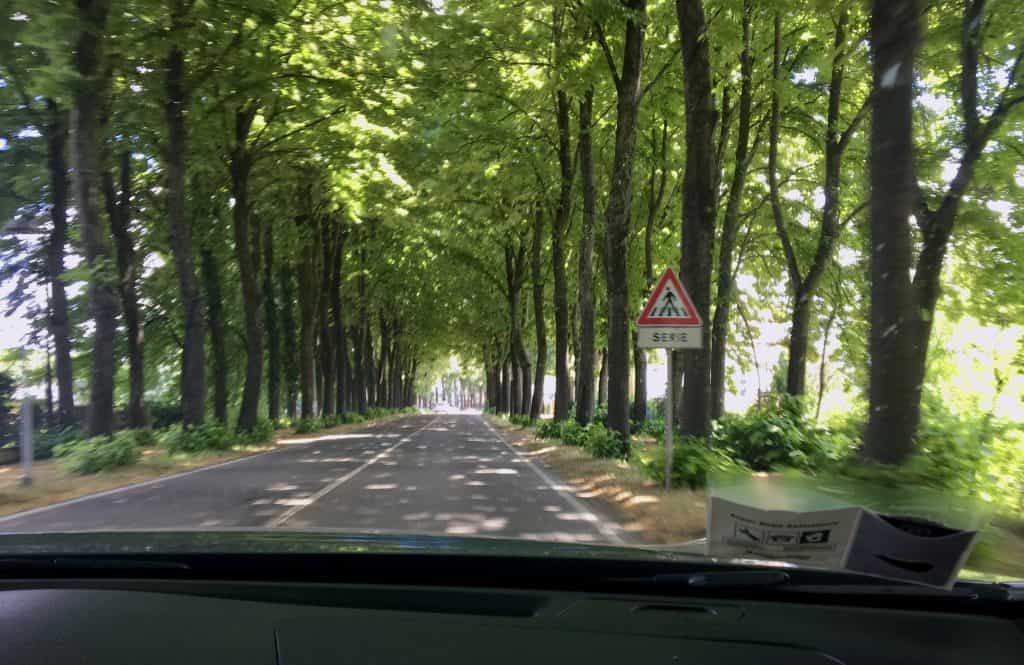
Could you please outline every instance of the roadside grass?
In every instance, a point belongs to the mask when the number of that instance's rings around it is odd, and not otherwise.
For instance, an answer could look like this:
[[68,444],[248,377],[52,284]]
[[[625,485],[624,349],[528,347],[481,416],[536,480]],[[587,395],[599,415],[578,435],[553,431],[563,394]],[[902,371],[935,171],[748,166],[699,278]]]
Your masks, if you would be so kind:
[[[296,434],[289,430],[277,430],[270,441],[252,445],[235,444],[225,450],[171,453],[156,444],[142,448],[138,461],[133,464],[95,473],[82,475],[69,471],[60,459],[35,460],[32,469],[33,484],[24,487],[19,482],[22,472],[20,464],[0,465],[0,516],[5,516],[101,492],[270,451],[284,445],[300,443],[354,431],[371,423],[385,422],[406,414],[389,414],[361,423],[341,424],[309,434]],[[0,523],[0,534],[4,527]]]
[[[636,541],[647,544],[677,544],[703,537],[705,526],[705,493],[700,489],[678,488],[667,491],[638,467],[636,462],[594,457],[581,447],[560,444],[558,440],[536,438],[533,428],[512,424],[498,417],[486,416],[493,426],[501,432],[509,442],[520,449],[527,458],[556,474],[577,498],[597,501],[608,508],[626,532]],[[638,453],[655,444],[654,438],[633,438],[634,451]]]
[[[660,442],[649,436],[633,436],[631,461],[595,458],[582,447],[564,444],[558,439],[539,439],[535,427],[494,416],[486,416],[491,424],[528,458],[550,470],[565,483],[577,498],[597,501],[616,517],[621,525],[638,543],[655,545],[678,544],[705,537],[706,494],[703,489],[676,488],[666,491],[661,484],[652,480],[636,461]],[[1005,514],[995,516],[984,530],[960,577],[1003,581],[1024,579],[1024,518]]]

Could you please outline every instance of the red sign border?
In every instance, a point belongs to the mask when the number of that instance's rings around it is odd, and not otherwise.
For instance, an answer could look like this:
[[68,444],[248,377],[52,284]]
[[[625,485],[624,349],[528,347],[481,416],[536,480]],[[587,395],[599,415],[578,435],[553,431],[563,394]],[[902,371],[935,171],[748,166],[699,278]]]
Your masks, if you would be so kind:
[[[636,326],[681,326],[694,327],[703,325],[698,313],[689,294],[676,275],[672,268],[667,268],[660,278],[658,283],[636,322]],[[649,316],[666,286],[670,281],[679,294],[686,311],[690,312],[693,316],[654,319]]]

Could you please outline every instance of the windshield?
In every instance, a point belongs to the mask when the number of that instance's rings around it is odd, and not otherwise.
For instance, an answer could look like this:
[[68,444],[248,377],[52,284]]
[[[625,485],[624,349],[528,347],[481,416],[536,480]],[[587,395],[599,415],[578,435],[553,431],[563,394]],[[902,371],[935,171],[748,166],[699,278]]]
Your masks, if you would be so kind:
[[1024,97],[1019,1],[762,3],[751,0],[516,0],[255,0],[244,2],[81,0],[75,3],[13,0],[0,15],[0,489],[0,533],[93,532],[95,541],[129,530],[262,530],[489,538],[497,551],[539,541],[643,547],[672,545],[702,555],[848,568],[860,550],[839,540],[866,526],[945,544],[874,553],[872,573],[912,574],[940,549],[963,578],[1024,579],[1024,220]]

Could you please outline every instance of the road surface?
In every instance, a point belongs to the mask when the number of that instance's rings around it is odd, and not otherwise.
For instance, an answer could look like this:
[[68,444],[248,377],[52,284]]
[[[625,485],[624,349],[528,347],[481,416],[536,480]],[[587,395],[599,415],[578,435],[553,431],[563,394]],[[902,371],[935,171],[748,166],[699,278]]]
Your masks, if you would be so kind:
[[426,414],[401,417],[344,434],[317,436],[266,453],[0,518],[0,532],[199,528],[306,528],[526,538],[572,542],[622,543],[621,529],[577,498],[564,485],[521,455],[477,414]]

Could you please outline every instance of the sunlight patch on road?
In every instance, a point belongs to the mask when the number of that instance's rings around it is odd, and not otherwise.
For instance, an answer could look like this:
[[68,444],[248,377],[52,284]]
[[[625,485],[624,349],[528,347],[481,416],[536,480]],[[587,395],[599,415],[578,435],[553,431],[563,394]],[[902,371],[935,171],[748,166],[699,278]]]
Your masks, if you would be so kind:
[[364,486],[364,489],[372,491],[380,491],[397,489],[398,485],[394,483],[380,483],[378,484],[372,484]]
[[274,501],[274,505],[285,506],[306,506],[312,503],[312,498],[291,498],[289,499],[279,499]]
[[518,475],[519,471],[515,469],[504,468],[486,469],[476,469],[473,473],[477,475]]

